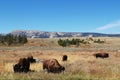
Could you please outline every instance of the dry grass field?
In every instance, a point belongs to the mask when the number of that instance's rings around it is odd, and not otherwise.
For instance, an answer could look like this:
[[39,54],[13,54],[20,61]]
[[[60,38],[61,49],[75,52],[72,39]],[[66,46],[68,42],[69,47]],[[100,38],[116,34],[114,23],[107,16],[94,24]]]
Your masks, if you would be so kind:
[[[28,43],[22,46],[0,46],[0,80],[120,80],[120,38],[102,37],[99,38],[107,41],[103,44],[97,44],[83,45],[79,47],[61,47],[57,44],[57,40],[59,40],[55,38],[45,39],[29,39]],[[29,55],[33,55],[34,58],[41,59],[46,60],[44,59],[49,59],[54,58],[58,60],[61,65],[65,67],[65,72],[59,73],[61,74],[48,73],[42,69],[42,63],[40,62],[34,63],[30,65],[30,69],[35,71],[31,72],[25,73],[14,73],[13,70],[13,65],[18,62],[19,58],[23,57],[27,57]],[[93,55],[94,53],[98,53],[96,52],[105,52],[109,53],[109,58],[103,58],[105,59],[99,58],[96,59]],[[64,54],[68,55],[68,61],[64,62],[62,61],[62,57]]]

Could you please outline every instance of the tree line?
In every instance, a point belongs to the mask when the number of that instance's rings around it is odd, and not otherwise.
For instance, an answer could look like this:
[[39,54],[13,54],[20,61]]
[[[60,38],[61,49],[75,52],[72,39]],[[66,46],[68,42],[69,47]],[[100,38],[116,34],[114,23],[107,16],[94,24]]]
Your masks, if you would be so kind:
[[99,43],[97,44],[104,43],[106,42],[104,41],[99,39],[95,39],[95,41],[93,38],[85,39],[74,39],[74,38],[70,40],[68,39],[60,39],[58,40],[58,44],[63,47],[70,46],[71,45],[75,45],[77,47],[81,45],[82,44],[90,44],[90,40],[92,43]]
[[17,36],[17,35],[8,34],[4,35],[0,34],[0,44],[5,45],[9,45],[7,46],[19,44],[24,44],[28,42],[27,37],[25,35],[21,35]]

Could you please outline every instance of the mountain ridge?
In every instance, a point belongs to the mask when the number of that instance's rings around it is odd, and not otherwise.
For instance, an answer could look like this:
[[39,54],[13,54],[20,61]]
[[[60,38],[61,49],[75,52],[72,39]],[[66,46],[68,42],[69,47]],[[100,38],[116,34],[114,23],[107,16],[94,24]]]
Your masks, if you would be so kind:
[[65,37],[89,37],[87,36],[92,37],[120,37],[120,34],[106,34],[102,33],[88,32],[52,32],[46,31],[32,30],[15,30],[11,32],[11,34],[16,35],[25,35],[29,38],[52,38]]

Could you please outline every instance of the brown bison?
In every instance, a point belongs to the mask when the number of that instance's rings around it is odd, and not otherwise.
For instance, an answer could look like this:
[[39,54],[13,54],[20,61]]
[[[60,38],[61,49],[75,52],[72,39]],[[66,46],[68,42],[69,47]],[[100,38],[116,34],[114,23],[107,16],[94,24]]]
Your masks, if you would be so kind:
[[67,61],[68,56],[67,55],[63,55],[62,60],[63,61]]
[[30,71],[29,67],[30,69],[30,63],[36,62],[35,59],[33,59],[32,55],[31,57],[25,58],[20,58],[18,63],[13,66],[14,73],[15,72],[26,72]]
[[109,54],[107,53],[97,53],[93,55],[97,58],[99,57],[102,58],[108,58],[109,56]]
[[60,72],[65,70],[65,68],[59,64],[57,60],[55,59],[51,59],[43,61],[43,69],[46,69],[49,74],[49,72],[54,73],[60,73]]

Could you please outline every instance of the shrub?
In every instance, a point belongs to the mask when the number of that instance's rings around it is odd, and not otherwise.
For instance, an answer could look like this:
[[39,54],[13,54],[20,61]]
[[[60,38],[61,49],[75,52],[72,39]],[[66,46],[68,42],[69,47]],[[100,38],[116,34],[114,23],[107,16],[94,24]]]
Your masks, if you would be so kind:
[[19,36],[21,35],[17,36],[10,34],[6,34],[8,35],[0,35],[0,43],[3,44],[10,46],[10,45],[23,44],[27,43],[28,41],[26,36],[24,35],[23,35]]
[[105,43],[105,41],[98,39],[99,40],[94,40],[94,43]]

